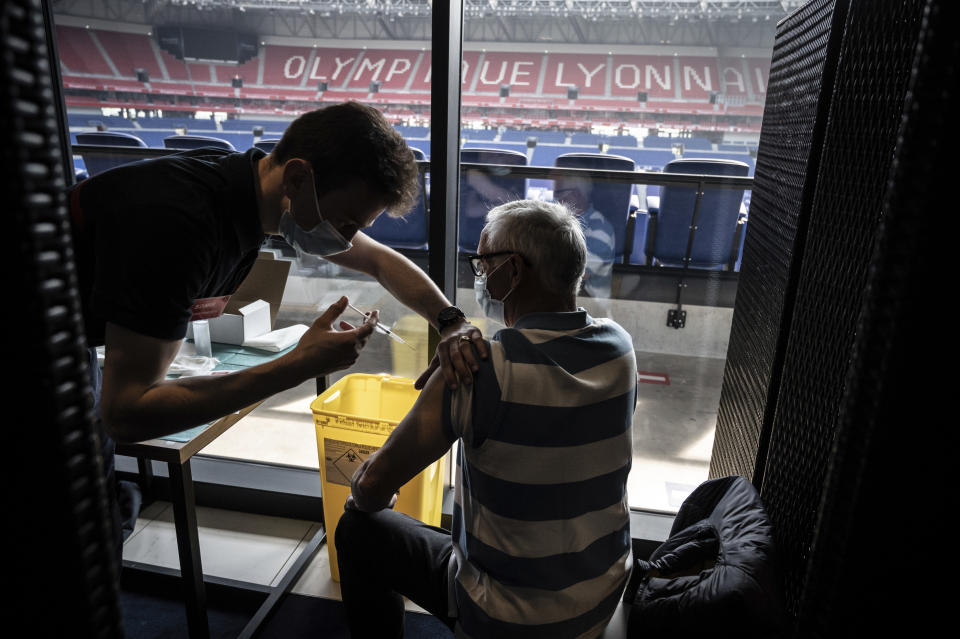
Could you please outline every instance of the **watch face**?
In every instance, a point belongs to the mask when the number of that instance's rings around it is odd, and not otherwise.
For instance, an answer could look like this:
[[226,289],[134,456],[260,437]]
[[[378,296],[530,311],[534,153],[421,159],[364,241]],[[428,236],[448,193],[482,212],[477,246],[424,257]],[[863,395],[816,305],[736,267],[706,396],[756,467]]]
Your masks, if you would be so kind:
[[442,325],[464,317],[463,313],[455,307],[448,307],[440,312],[438,320]]

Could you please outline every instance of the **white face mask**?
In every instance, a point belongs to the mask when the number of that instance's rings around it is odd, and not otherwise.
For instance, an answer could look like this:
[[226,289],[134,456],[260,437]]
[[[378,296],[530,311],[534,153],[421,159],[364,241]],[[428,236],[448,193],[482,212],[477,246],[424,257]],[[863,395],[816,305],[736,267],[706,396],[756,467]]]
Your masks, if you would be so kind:
[[341,235],[329,221],[321,218],[320,222],[309,230],[305,230],[299,226],[288,208],[282,213],[279,225],[279,230],[284,239],[300,254],[305,253],[316,256],[323,257],[334,255],[349,250],[353,244]]
[[279,224],[279,231],[287,243],[297,251],[299,257],[303,252],[313,256],[324,257],[344,252],[351,248],[352,244],[335,229],[333,225],[320,214],[315,186],[314,176],[312,168],[309,172],[310,193],[306,194],[308,201],[312,203],[311,212],[320,221],[310,229],[305,229],[300,226],[289,209],[284,210],[281,216]]
[[484,273],[483,275],[475,277],[474,289],[477,301],[486,317],[501,324],[506,324],[504,314],[504,300],[511,294],[514,289],[512,288],[499,300],[492,298],[487,285],[488,276],[504,265],[502,264],[489,273]]

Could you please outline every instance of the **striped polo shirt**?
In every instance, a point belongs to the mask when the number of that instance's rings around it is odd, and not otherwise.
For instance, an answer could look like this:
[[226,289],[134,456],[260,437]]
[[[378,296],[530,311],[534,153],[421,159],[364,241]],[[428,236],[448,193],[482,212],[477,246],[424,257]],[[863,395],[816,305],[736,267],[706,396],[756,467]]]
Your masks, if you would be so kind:
[[582,308],[574,312],[528,314],[510,328],[499,331],[489,343],[490,357],[483,361],[473,383],[445,393],[445,426],[460,438],[451,559],[451,613],[456,615],[458,637],[598,637],[614,612],[628,578],[632,562],[626,482],[632,459],[632,418],[636,400],[636,366],[631,337],[612,320],[591,318]]

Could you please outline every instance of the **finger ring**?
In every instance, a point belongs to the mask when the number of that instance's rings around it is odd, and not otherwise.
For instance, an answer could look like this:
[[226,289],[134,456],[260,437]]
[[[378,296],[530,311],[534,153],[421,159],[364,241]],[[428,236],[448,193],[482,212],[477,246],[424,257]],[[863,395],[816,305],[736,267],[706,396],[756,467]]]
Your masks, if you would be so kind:
[[472,341],[470,337],[467,335],[462,335],[459,337],[459,341],[464,342],[468,342]]

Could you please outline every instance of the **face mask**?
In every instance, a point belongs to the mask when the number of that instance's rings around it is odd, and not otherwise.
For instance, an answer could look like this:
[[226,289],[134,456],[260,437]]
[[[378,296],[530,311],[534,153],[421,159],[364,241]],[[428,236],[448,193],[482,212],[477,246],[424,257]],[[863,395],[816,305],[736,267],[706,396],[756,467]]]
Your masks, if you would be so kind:
[[512,293],[513,287],[505,294],[501,300],[493,299],[487,286],[488,276],[504,265],[502,264],[490,272],[475,278],[474,288],[477,301],[486,317],[501,324],[506,324],[504,316],[504,300]]
[[349,250],[352,246],[351,242],[344,238],[333,226],[328,220],[322,220],[310,230],[305,230],[300,227],[288,209],[283,212],[279,225],[279,230],[282,236],[298,253],[305,253],[316,256],[323,257],[334,255]]

